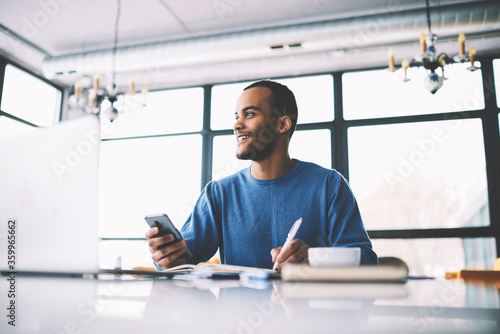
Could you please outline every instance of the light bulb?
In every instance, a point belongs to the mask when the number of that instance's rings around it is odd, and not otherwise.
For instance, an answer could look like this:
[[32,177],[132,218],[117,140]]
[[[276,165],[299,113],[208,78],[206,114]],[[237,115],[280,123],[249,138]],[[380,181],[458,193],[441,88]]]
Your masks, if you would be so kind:
[[441,87],[443,83],[443,78],[432,71],[431,73],[424,78],[424,85],[428,91],[429,90],[432,94],[435,94]]

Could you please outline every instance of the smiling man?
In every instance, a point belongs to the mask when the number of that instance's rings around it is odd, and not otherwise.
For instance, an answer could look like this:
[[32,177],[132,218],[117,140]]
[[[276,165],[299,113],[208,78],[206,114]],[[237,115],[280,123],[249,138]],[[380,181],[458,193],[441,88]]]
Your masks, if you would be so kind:
[[[251,166],[226,178],[208,183],[199,198],[190,216],[180,231],[185,240],[173,242],[173,235],[154,237],[158,232],[155,227],[146,232],[152,257],[159,268],[167,268],[187,262],[196,263],[209,260],[219,248],[221,263],[266,268],[273,268],[273,262],[278,262],[278,270],[285,263],[308,262],[307,252],[310,247],[359,247],[361,251],[361,264],[377,264],[377,258],[363,224],[356,201],[346,181],[338,172],[310,163],[290,158],[288,151],[289,143],[296,126],[298,113],[294,95],[285,85],[264,79],[246,87],[237,102],[233,129],[236,139],[236,155],[238,159],[251,160]],[[291,226],[300,217],[303,221],[294,241],[282,248]],[[187,259],[179,259],[187,244],[194,257]]]

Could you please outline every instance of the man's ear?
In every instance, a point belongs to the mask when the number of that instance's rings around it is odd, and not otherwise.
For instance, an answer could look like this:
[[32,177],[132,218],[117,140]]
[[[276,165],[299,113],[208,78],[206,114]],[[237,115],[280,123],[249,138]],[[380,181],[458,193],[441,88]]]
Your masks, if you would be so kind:
[[278,119],[278,132],[280,133],[284,133],[289,131],[290,130],[292,126],[292,122],[289,116],[283,116]]

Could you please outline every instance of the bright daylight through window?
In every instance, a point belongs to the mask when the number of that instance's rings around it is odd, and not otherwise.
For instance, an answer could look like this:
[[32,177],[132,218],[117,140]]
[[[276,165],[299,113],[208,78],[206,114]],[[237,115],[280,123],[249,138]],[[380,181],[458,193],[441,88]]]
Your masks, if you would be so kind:
[[[2,111],[39,126],[50,126],[59,120],[61,104],[61,91],[40,79],[12,65],[8,64],[5,69],[4,82],[0,107]],[[29,98],[26,97],[26,92],[30,92]]]
[[[404,73],[390,73],[384,70],[372,70],[347,73],[342,76],[344,112],[346,120],[369,119],[415,115],[440,114],[435,121],[418,122],[378,123],[370,125],[370,120],[362,126],[352,126],[348,128],[348,155],[350,183],[357,198],[366,228],[372,230],[438,229],[489,226],[490,222],[483,128],[481,119],[475,117],[474,112],[485,108],[481,71],[470,72],[464,70],[465,63],[448,66],[444,76],[451,78],[434,96],[421,87],[424,74],[423,69],[409,68],[410,82],[403,83],[397,76]],[[440,239],[372,239],[375,251],[381,256],[398,256],[408,264],[414,274],[443,275],[445,270],[458,270],[462,268],[485,269],[487,263],[492,263],[496,247],[494,238],[483,238],[471,239],[448,238]],[[449,112],[460,112],[451,116]],[[426,249],[433,253],[425,254]]]
[[494,80],[494,84],[496,88],[496,95],[497,107],[499,107],[500,109],[500,59],[497,59],[493,60]]
[[367,229],[396,229],[443,228],[477,226],[488,226],[489,222],[485,159],[481,121],[477,119],[469,119],[359,127],[349,128],[349,173],[352,187],[357,197]]
[[[401,81],[403,74],[402,70],[391,74],[386,69],[345,73],[342,78],[343,86],[343,93],[344,115],[345,119],[358,119],[442,113],[446,112],[484,109],[484,101],[482,79],[480,70],[472,72],[465,70],[471,64],[454,64],[446,66],[445,76],[450,78],[435,95],[430,94],[422,85],[426,72],[424,68],[408,68],[410,81],[406,82]],[[362,91],[363,98],[359,98]],[[481,65],[477,62],[477,66]]]

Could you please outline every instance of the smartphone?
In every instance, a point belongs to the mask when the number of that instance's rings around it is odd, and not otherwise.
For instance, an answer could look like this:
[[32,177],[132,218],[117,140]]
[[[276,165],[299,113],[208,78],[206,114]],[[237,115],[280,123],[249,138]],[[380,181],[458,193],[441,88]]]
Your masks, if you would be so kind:
[[[153,215],[146,215],[145,219],[150,227],[158,227],[159,233],[155,236],[161,236],[167,234],[173,234],[175,239],[174,238],[174,242],[182,239],[182,237],[178,230],[175,227],[169,218],[166,214],[157,214]],[[186,246],[186,251],[179,258],[187,258],[192,257],[192,254]]]

